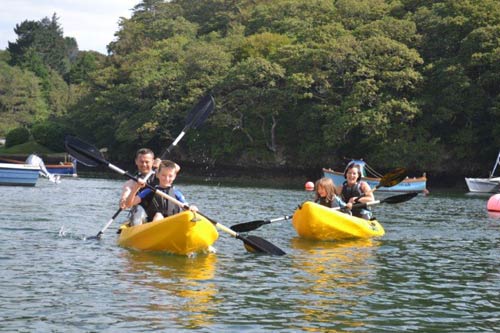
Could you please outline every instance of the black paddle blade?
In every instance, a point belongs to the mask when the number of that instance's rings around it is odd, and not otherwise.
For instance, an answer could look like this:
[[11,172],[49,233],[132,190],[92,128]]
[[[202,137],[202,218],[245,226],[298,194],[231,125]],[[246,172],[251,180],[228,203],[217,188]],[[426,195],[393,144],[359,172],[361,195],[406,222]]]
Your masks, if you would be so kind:
[[75,137],[71,136],[67,136],[65,139],[65,148],[67,152],[81,163],[87,166],[92,167],[96,166],[100,163],[106,163],[103,158],[101,152],[95,147]]
[[251,235],[247,237],[243,237],[239,235],[237,238],[241,239],[244,243],[245,248],[250,252],[260,253],[264,253],[273,255],[277,255],[281,256],[287,254],[283,250],[279,248],[275,245],[271,243],[266,240],[256,236]]
[[209,94],[202,98],[196,105],[191,112],[187,115],[186,120],[186,127],[190,127],[195,129],[203,123],[209,115],[214,109],[215,103],[213,96]]
[[409,192],[411,193],[407,193],[399,195],[388,197],[380,201],[381,203],[385,203],[394,204],[405,202],[413,198],[418,195],[418,192]]
[[396,185],[403,181],[406,178],[407,174],[407,170],[404,168],[397,168],[386,174],[381,178],[379,183],[376,187],[376,188],[383,187],[391,187]]
[[248,232],[257,229],[263,225],[268,224],[271,222],[268,220],[254,220],[256,221],[246,222],[242,223],[231,226],[230,229],[237,232]]

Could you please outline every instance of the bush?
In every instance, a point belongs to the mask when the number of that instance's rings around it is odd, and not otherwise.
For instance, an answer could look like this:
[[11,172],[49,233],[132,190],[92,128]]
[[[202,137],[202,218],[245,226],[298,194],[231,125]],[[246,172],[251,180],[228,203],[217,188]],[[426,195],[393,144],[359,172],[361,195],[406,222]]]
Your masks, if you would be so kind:
[[64,139],[66,134],[68,134],[68,131],[66,127],[57,123],[49,121],[37,123],[33,126],[32,131],[33,137],[36,142],[56,152],[60,152],[64,151]]
[[25,143],[29,141],[30,137],[30,133],[28,129],[24,127],[18,127],[8,132],[5,145],[6,148]]

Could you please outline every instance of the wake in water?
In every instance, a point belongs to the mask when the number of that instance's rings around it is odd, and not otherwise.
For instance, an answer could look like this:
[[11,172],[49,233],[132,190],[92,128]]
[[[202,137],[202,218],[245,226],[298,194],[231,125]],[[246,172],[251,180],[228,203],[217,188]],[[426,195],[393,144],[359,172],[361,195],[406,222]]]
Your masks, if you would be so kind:
[[70,229],[67,229],[64,225],[62,226],[61,226],[58,233],[58,237],[62,238],[66,238],[80,240],[87,240],[87,237],[85,236],[80,235],[72,234]]

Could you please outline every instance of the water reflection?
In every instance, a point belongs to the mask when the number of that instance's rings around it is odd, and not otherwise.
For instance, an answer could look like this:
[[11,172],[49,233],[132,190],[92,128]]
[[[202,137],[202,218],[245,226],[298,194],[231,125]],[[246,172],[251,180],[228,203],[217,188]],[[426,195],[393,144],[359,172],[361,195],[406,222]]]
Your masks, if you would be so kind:
[[[202,327],[209,327],[213,324],[214,306],[218,290],[213,280],[217,259],[216,254],[201,255],[190,257],[178,256],[159,253],[128,251],[123,254],[127,262],[123,276],[131,285],[140,285],[142,290],[149,290],[151,295],[149,301],[136,306],[145,306],[144,310],[138,311],[142,313],[146,311],[157,317],[149,319],[157,323],[165,322],[165,317],[172,316],[171,320],[176,326],[181,328],[196,329]],[[138,318],[127,318],[132,322]],[[157,329],[164,327],[153,326]],[[173,328],[170,322],[169,328]]]
[[[376,273],[377,268],[374,262],[374,250],[379,246],[379,241],[368,239],[353,240],[340,242],[320,242],[307,240],[296,237],[291,240],[291,247],[300,250],[300,254],[293,258],[294,265],[302,270],[305,274],[300,275],[297,284],[302,295],[299,299],[299,306],[303,315],[302,321],[305,325],[299,329],[314,332],[318,332],[318,326],[324,329],[331,328],[339,329],[341,327],[352,329],[364,326],[362,319],[353,315],[353,309],[359,306],[360,300],[364,297],[372,295],[375,291],[369,286]],[[310,327],[308,323],[316,323]],[[336,322],[331,321],[334,317]]]

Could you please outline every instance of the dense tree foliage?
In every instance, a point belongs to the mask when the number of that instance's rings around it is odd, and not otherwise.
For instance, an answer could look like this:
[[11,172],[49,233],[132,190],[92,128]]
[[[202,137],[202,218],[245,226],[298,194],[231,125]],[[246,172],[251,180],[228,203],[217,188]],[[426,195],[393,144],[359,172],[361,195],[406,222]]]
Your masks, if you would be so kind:
[[[495,120],[500,113],[500,3],[496,0],[440,0],[436,1],[384,0],[236,0],[172,0],[144,0],[136,5],[131,19],[122,19],[114,41],[108,45],[108,56],[78,52],[75,40],[63,36],[55,15],[38,22],[26,21],[16,26],[17,42],[9,44],[9,56],[0,56],[0,112],[30,124],[29,115],[38,115],[38,121],[49,119],[100,145],[109,147],[113,158],[129,160],[130,150],[146,144],[160,152],[183,128],[184,116],[203,94],[210,92],[216,97],[217,108],[203,129],[186,137],[178,158],[195,161],[250,166],[276,166],[313,168],[343,166],[343,157],[362,157],[380,169],[401,166],[433,172],[451,171],[457,173],[486,172],[500,145],[500,126]],[[16,71],[25,77],[5,88],[9,77],[4,71]],[[22,102],[13,102],[13,92],[29,90],[33,92],[17,98]],[[43,52],[43,45],[53,45],[51,52]]]

